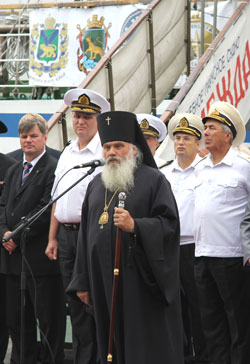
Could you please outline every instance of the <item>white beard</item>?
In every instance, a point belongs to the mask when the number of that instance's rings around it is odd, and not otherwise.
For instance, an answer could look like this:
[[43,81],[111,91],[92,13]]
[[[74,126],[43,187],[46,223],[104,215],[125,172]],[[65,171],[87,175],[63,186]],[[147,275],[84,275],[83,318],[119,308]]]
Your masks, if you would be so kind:
[[[127,192],[134,187],[134,172],[138,164],[138,158],[134,154],[133,150],[131,149],[124,159],[117,157],[112,156],[106,160],[106,163],[103,169],[102,176],[102,180],[106,188],[113,192],[117,189],[123,192]],[[119,161],[119,163],[109,163],[110,158],[111,159]]]

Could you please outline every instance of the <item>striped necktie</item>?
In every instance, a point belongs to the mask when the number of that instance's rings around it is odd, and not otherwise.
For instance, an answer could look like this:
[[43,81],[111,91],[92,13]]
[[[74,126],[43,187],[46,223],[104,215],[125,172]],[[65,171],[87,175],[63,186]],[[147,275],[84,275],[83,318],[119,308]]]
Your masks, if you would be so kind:
[[28,162],[24,162],[24,166],[22,178],[22,185],[23,185],[30,173],[30,169],[32,168],[32,164]]

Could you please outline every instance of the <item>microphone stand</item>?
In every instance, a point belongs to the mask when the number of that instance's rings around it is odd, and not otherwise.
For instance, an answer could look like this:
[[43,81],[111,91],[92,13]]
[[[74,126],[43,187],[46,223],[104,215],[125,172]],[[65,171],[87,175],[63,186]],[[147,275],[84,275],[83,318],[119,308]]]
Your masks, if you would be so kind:
[[22,223],[6,237],[7,238],[2,239],[2,243],[8,241],[14,237],[20,232],[22,232],[20,243],[20,247],[22,255],[22,260],[21,283],[21,317],[20,340],[20,364],[25,364],[24,359],[24,350],[25,328],[25,306],[26,274],[26,267],[24,259],[26,252],[26,236],[30,226],[55,202],[80,182],[88,176],[92,174],[97,166],[92,166],[82,177],[75,182],[69,187],[55,198],[50,200],[49,203],[42,208],[36,213],[32,216],[30,218],[22,217]]
[[26,246],[25,242],[29,231],[29,227],[26,227],[23,231],[21,236],[20,243],[20,247],[22,256],[21,277],[21,285],[20,289],[21,303],[21,316],[20,339],[20,364],[25,362],[24,361],[24,357],[25,337],[25,315],[26,297],[25,293],[26,287],[26,267],[23,256],[24,258],[26,255]]

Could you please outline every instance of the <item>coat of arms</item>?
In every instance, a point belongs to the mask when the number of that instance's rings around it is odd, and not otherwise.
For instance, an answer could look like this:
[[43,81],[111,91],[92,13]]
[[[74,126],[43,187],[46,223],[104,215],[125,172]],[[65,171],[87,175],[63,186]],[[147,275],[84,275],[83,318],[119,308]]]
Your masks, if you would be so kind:
[[80,43],[80,47],[77,52],[77,58],[78,69],[83,72],[87,75],[97,64],[104,54],[107,47],[107,41],[110,36],[108,30],[113,24],[109,23],[108,27],[105,27],[104,22],[104,17],[101,17],[99,21],[96,14],[92,16],[92,20],[88,19],[87,22],[87,26],[84,28],[82,30],[79,24],[77,28],[80,32],[77,37]]
[[55,19],[49,16],[45,20],[44,24],[34,24],[31,32],[30,45],[30,68],[35,72],[37,76],[41,76],[43,73],[47,73],[51,77],[55,76],[59,71],[67,65],[68,61],[68,54],[67,49],[68,47],[67,24],[62,24],[56,23]]

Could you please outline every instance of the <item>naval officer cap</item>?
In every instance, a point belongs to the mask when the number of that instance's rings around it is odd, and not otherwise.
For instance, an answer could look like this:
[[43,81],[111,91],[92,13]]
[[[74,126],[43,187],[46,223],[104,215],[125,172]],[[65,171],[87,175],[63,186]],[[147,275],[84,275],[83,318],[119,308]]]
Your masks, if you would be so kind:
[[202,134],[204,129],[204,126],[200,117],[196,115],[188,113],[178,113],[173,116],[169,122],[168,127],[168,132],[171,139],[173,140],[176,133],[180,132],[195,136],[200,140],[202,138]]
[[202,119],[204,124],[210,119],[214,120],[228,126],[231,131],[233,136],[233,140],[232,145],[236,147],[243,143],[245,139],[246,133],[245,125],[242,117],[240,113],[234,106],[227,102],[219,101],[212,104],[210,108],[207,116]]
[[163,141],[165,139],[167,132],[166,126],[165,125],[161,119],[151,114],[139,113],[140,114],[136,114],[137,119],[141,129],[144,135],[152,136],[157,138],[159,142]]
[[72,111],[84,112],[90,114],[94,114],[109,111],[110,109],[110,105],[108,101],[100,94],[92,90],[84,89],[71,89],[65,93],[64,100],[65,104],[70,107]]
[[5,124],[1,121],[0,122],[0,133],[6,133],[8,130]]
[[135,145],[140,149],[143,154],[143,163],[155,168],[157,168],[154,159],[139,125],[135,114],[129,112],[119,111],[111,111],[109,112],[101,113],[97,118],[98,130],[100,138],[102,145],[109,142],[117,141],[121,141],[131,143]]

